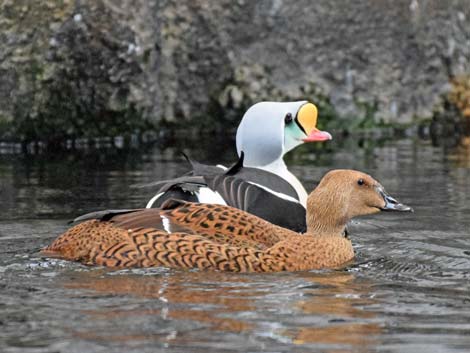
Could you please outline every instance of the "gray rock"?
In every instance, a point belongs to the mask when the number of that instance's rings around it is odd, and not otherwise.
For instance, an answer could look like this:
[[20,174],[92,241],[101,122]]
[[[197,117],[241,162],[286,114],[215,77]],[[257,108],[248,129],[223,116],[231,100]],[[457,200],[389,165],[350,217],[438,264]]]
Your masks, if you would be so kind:
[[429,117],[449,86],[449,76],[470,72],[470,8],[468,0],[319,0],[314,2],[306,0],[213,1],[139,0],[70,0],[54,1],[4,0],[0,5],[0,127],[6,123],[12,126],[13,137],[25,140],[39,138],[61,139],[65,136],[110,136],[144,130],[156,123],[167,122],[178,126],[205,127],[216,125],[223,128],[235,125],[247,107],[260,100],[286,100],[304,98],[324,102],[320,106],[320,119],[326,120],[325,114],[337,117],[344,126],[374,108],[374,119],[387,122],[410,123],[416,117]]

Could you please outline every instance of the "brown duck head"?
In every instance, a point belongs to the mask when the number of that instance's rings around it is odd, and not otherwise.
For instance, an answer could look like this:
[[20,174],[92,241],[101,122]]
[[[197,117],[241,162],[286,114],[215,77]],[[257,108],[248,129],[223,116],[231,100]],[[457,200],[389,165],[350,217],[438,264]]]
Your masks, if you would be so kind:
[[346,223],[354,217],[373,214],[383,211],[389,211],[412,212],[412,208],[399,202],[388,194],[380,183],[367,174],[358,171],[350,170],[334,170],[329,172],[324,176],[315,190],[309,195],[307,203],[307,232],[312,234],[333,235],[341,235],[345,229]]

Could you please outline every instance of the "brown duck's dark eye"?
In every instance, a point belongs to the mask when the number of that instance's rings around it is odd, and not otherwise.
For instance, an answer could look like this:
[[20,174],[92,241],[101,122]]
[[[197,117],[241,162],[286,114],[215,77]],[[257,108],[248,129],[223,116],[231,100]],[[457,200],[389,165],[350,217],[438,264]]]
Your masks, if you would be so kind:
[[364,185],[364,181],[362,178],[358,180],[357,183],[360,187],[361,186]]
[[285,123],[288,124],[292,122],[293,120],[292,114],[291,113],[287,113],[285,117]]

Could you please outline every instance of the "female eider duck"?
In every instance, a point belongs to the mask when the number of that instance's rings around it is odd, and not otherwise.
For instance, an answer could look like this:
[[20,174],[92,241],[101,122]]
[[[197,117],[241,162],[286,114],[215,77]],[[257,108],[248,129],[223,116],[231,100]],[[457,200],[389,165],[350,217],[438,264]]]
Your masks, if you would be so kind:
[[[160,187],[155,196],[147,204],[146,208],[159,207],[168,199],[175,198],[195,202],[227,205],[244,210],[280,226],[301,232],[306,231],[305,212],[307,193],[298,179],[288,170],[283,158],[286,153],[305,142],[326,141],[332,138],[330,133],[316,129],[318,112],[315,105],[306,101],[295,102],[261,102],[254,105],[247,110],[237,130],[236,141],[238,155],[244,154],[242,163],[231,170],[231,179],[226,179],[225,192],[221,193],[213,188],[207,179],[225,173],[227,169],[221,166],[208,166],[193,162],[193,171],[187,175],[174,179],[148,184],[147,186]],[[255,188],[238,189],[239,180],[258,186]],[[285,216],[288,209],[289,217]]]
[[327,173],[307,199],[307,233],[303,235],[275,225],[248,213],[232,207],[221,205],[192,203],[178,200],[168,200],[161,209],[147,209],[97,212],[77,218],[81,223],[73,227],[60,236],[48,247],[43,250],[45,255],[78,261],[90,265],[100,265],[118,268],[127,267],[146,267],[163,266],[177,268],[242,272],[263,272],[296,271],[341,267],[354,259],[354,253],[351,241],[343,236],[346,223],[353,217],[372,214],[382,211],[413,211],[410,207],[400,203],[387,194],[382,186],[369,175],[354,170],[337,170]]

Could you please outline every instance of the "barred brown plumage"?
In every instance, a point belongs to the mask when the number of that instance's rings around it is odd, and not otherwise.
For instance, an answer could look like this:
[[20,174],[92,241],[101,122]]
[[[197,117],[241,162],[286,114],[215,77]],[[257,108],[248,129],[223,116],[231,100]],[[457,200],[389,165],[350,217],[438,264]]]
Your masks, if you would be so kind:
[[[85,221],[73,227],[60,236],[49,246],[43,250],[44,254],[82,262],[86,264],[113,267],[141,267],[162,266],[188,269],[193,268],[237,272],[265,272],[292,271],[338,267],[353,259],[354,253],[350,240],[342,236],[346,223],[354,216],[377,213],[382,209],[402,211],[411,210],[386,194],[382,186],[368,175],[360,172],[343,170],[328,173],[309,197],[307,213],[308,234],[299,234],[272,224],[238,209],[226,206],[201,204],[172,200],[158,209],[114,211],[93,213],[92,217],[79,217]],[[364,181],[358,185],[357,179]],[[169,233],[168,228],[176,230]]]

